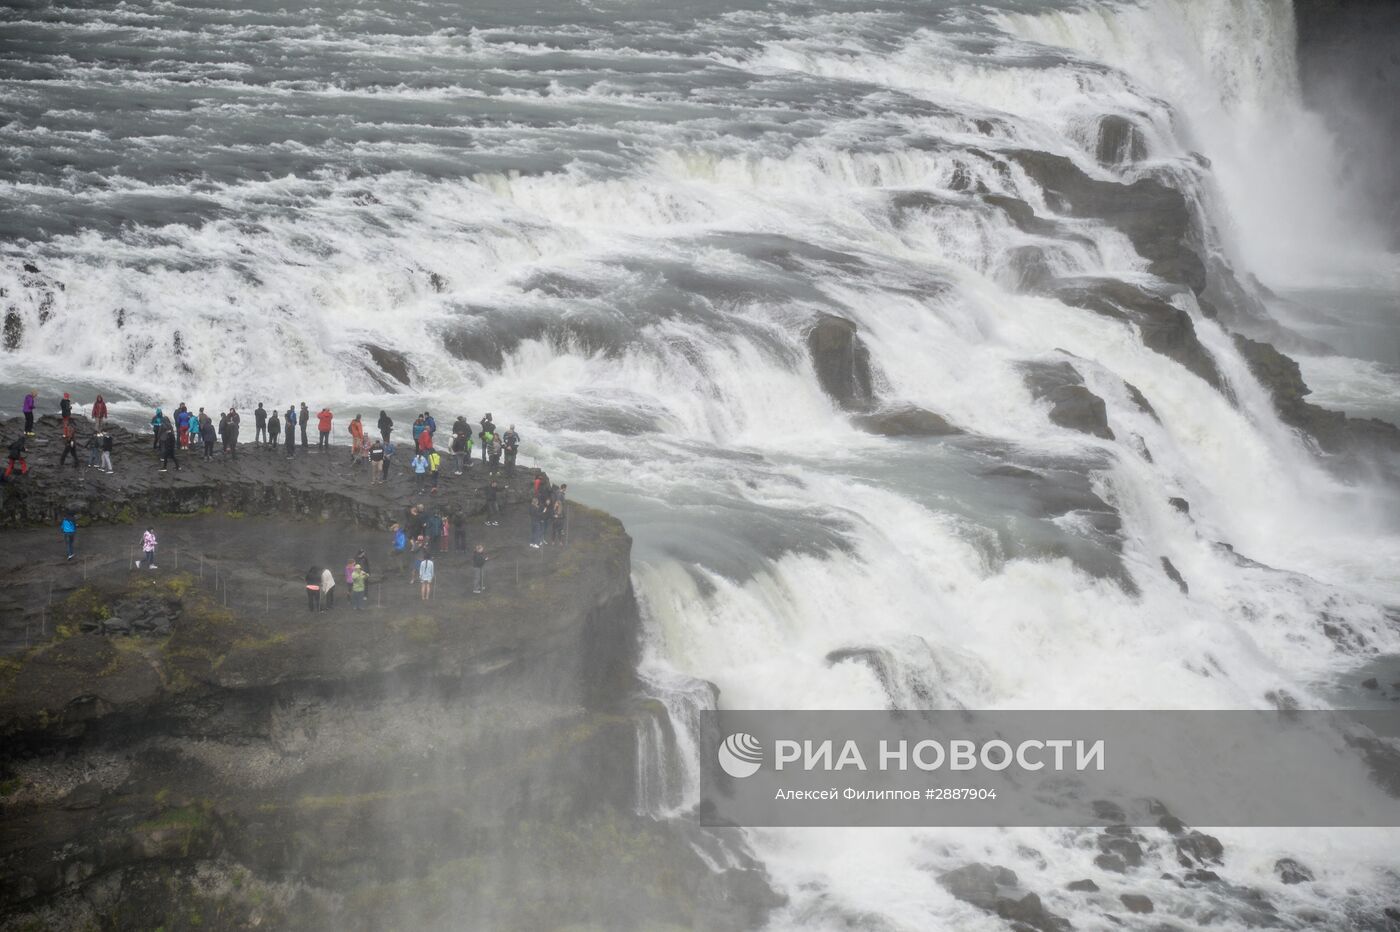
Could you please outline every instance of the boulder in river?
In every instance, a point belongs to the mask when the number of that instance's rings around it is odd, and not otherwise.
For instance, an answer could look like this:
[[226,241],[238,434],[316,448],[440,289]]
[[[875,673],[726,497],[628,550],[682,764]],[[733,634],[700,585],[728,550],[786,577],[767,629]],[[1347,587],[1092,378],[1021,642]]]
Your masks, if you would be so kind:
[[1057,425],[1112,441],[1115,437],[1108,424],[1104,401],[1086,388],[1078,371],[1067,361],[1051,362],[1030,362],[1022,364],[1024,381],[1034,397],[1050,404],[1049,419]]
[[845,318],[829,314],[820,314],[808,335],[807,343],[819,383],[824,391],[842,407],[852,410],[864,410],[872,403],[873,391],[869,351],[859,336],[856,324]]

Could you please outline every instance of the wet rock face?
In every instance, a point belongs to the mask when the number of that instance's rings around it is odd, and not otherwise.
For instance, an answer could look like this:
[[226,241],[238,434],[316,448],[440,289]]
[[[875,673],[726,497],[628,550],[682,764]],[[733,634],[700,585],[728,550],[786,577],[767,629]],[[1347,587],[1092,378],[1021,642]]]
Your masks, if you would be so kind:
[[395,386],[385,381],[385,376],[399,386],[408,386],[411,381],[412,369],[406,357],[399,352],[367,343],[363,348],[369,355],[376,369],[369,369],[371,376],[385,388],[391,389]]
[[835,315],[821,314],[808,334],[807,343],[820,386],[839,405],[849,410],[865,410],[873,401],[873,390],[869,351],[860,338],[855,323]]
[[1045,908],[1038,895],[1032,892],[1022,894],[1017,875],[1005,867],[975,863],[942,874],[937,882],[957,899],[1007,920],[1018,926],[1047,932],[1064,932],[1072,927],[1068,921]]
[[1107,115],[1099,123],[1096,157],[1100,163],[1110,166],[1120,166],[1143,160],[1147,156],[1146,144],[1140,132],[1132,121],[1122,115]]
[[1283,884],[1291,885],[1314,881],[1314,876],[1311,870],[1292,858],[1282,858],[1275,863],[1274,870]]
[[908,406],[857,416],[854,421],[858,426],[872,433],[890,437],[925,436],[944,436],[962,433],[961,429],[954,426],[939,414],[917,407]]
[[1026,385],[1036,399],[1050,403],[1049,419],[1057,425],[1112,441],[1115,436],[1108,425],[1105,402],[1086,388],[1079,373],[1069,362],[1030,362],[1022,365]]
[[1283,422],[1312,436],[1323,450],[1334,453],[1353,451],[1391,455],[1400,450],[1400,429],[1380,420],[1351,418],[1340,412],[1325,409],[1304,400],[1312,392],[1303,379],[1297,362],[1277,350],[1273,345],[1234,334],[1234,342],[1253,374],[1271,395],[1278,415]]
[[1149,261],[1151,271],[1167,281],[1182,285],[1199,294],[1206,288],[1208,281],[1206,267],[1194,244],[1199,238],[1190,205],[1181,192],[1154,178],[1141,178],[1128,185],[1092,179],[1067,157],[1038,151],[1017,149],[1000,153],[1017,164],[1044,189],[1053,209],[1077,217],[1100,219],[1121,230],[1133,243],[1139,254]]

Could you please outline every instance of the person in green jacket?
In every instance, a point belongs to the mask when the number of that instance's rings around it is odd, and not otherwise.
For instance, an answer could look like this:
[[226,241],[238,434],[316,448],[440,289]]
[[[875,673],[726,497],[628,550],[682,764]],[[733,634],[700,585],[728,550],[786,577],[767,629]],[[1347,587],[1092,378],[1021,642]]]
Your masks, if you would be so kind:
[[360,564],[356,562],[351,577],[351,597],[352,609],[359,610],[364,608],[367,602],[367,583],[369,575]]

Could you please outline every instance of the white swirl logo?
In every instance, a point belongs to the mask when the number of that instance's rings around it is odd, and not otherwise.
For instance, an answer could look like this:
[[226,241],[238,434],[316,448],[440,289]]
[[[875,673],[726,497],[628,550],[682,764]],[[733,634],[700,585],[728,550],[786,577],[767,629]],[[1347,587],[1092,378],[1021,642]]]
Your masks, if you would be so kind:
[[718,760],[725,773],[734,778],[745,778],[752,775],[760,768],[763,757],[762,744],[753,736],[746,733],[735,733],[727,737],[718,750]]

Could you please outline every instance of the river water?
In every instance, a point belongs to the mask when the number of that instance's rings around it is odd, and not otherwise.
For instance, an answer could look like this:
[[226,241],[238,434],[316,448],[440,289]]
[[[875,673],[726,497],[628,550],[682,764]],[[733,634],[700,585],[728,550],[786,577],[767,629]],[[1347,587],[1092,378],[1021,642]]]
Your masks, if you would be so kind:
[[[0,413],[14,414],[24,388],[106,395],[117,418],[144,424],[153,405],[329,404],[338,412],[495,416],[525,435],[524,455],[570,483],[572,497],[620,515],[636,541],[633,573],[647,628],[645,673],[674,714],[680,738],[647,806],[681,818],[695,793],[686,724],[713,682],[730,708],[1265,708],[1281,690],[1305,705],[1348,703],[1347,684],[1400,651],[1400,511],[1393,490],[1338,474],[1279,420],[1224,329],[1180,283],[1161,283],[1121,230],[1092,216],[1068,216],[1006,152],[1030,149],[1066,157],[1095,180],[1162,178],[1185,193],[1209,254],[1255,310],[1287,324],[1317,401],[1355,414],[1394,418],[1400,405],[1397,257],[1384,254],[1324,122],[1300,104],[1291,7],[1280,0],[710,2],[504,3],[163,0],[14,6],[0,13],[0,277],[7,328],[0,356]],[[751,832],[748,841],[790,899],[774,928],[997,929],[1002,923],[950,898],[930,874],[973,859],[1008,865],[1077,927],[1101,927],[1105,909],[1062,887],[1094,872],[1091,836],[1067,831],[810,830]],[[1393,832],[1224,830],[1226,881],[1264,889],[1285,928],[1392,902],[1400,841]],[[1025,247],[1037,249],[1051,274],[1172,287],[1228,387],[1224,392],[1143,343],[1133,325],[1023,289]],[[964,430],[958,436],[889,438],[865,432],[821,390],[804,337],[821,313],[853,320],[870,352],[878,406],[921,406]],[[1025,386],[1023,364],[1067,360],[1105,404],[1112,442],[1057,426]],[[1247,922],[1228,900],[1153,879],[1122,887],[1151,894],[1160,920],[1229,930]],[[1125,163],[1097,159],[1103,117],[1129,119],[1140,150]],[[1285,854],[1310,864],[1320,883],[1283,887],[1271,868]],[[1052,222],[1024,230],[985,195],[1013,197]],[[1341,649],[1321,628],[1324,614],[1363,635],[1365,649]],[[884,671],[826,656],[851,647],[882,651]],[[385,374],[370,351],[403,362],[408,386]],[[1189,594],[1161,572],[1163,556],[1182,573]]]

